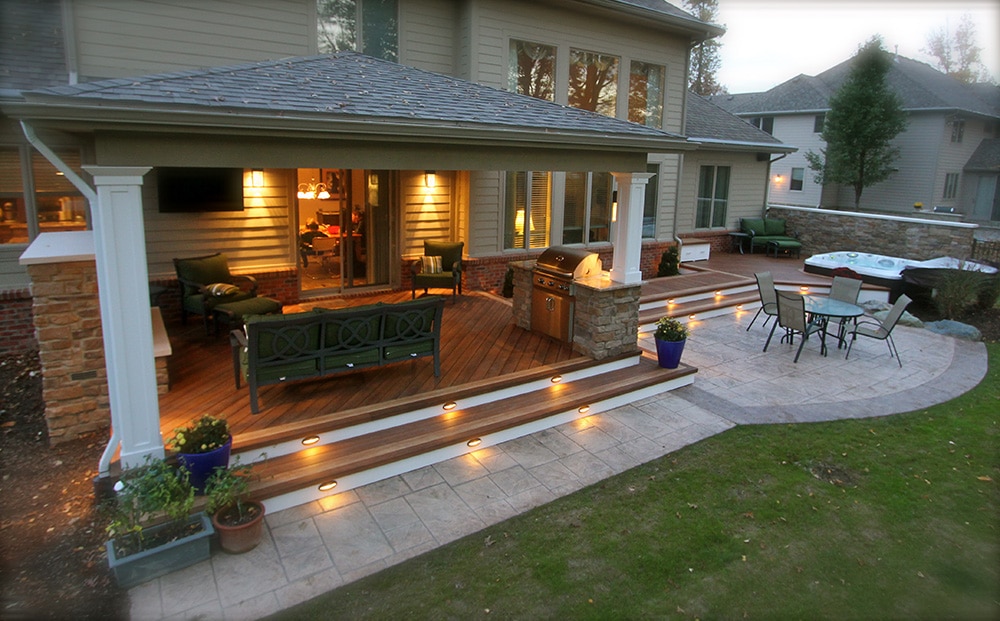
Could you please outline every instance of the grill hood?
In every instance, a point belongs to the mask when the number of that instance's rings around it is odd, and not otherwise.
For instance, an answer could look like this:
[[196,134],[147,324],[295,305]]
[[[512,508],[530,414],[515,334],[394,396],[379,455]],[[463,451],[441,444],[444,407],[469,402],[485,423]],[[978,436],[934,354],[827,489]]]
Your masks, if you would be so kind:
[[581,248],[561,246],[553,246],[544,251],[536,261],[536,270],[567,279],[577,279],[597,275],[601,272],[602,264],[597,254]]

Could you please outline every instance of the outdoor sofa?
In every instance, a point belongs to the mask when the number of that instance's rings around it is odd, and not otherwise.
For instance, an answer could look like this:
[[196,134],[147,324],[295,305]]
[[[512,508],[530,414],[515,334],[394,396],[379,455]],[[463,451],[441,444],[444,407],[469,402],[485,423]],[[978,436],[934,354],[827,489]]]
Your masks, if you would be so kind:
[[315,378],[433,355],[435,376],[440,377],[440,329],[444,300],[442,296],[427,296],[420,299],[393,304],[380,303],[336,310],[322,309],[290,314],[244,317],[244,328],[231,331],[232,352],[236,389],[244,379],[249,386],[251,413],[258,413],[258,387],[290,381]]
[[795,236],[786,230],[786,220],[781,218],[740,218],[740,232],[749,235],[750,253],[759,248],[769,252],[774,252],[776,256],[779,251],[794,252],[798,257],[801,247],[801,243]]

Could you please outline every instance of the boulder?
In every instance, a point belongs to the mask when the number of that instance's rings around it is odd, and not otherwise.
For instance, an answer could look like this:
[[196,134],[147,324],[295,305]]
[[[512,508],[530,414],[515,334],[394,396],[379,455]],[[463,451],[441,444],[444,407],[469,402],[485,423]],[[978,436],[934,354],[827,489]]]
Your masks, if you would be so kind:
[[952,320],[941,320],[934,322],[929,322],[923,325],[926,329],[939,334],[975,341],[980,341],[982,338],[981,332],[973,326]]

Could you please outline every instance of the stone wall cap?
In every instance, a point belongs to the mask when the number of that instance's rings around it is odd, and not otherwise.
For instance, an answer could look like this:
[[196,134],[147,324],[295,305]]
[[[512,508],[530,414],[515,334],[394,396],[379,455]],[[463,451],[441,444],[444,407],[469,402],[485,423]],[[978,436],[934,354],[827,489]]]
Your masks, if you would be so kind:
[[66,232],[42,233],[32,242],[19,259],[20,265],[30,265],[47,264],[91,260],[95,259],[95,245],[93,231],[71,231]]
[[574,280],[575,286],[600,291],[612,291],[622,289],[641,288],[641,283],[632,283],[628,284],[615,282],[611,280],[609,272],[601,272],[601,275],[590,276]]

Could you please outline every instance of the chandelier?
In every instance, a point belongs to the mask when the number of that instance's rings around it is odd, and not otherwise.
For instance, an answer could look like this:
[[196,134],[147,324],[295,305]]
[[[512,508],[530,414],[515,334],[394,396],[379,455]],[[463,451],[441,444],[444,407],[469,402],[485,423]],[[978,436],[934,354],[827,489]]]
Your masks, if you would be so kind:
[[326,185],[322,183],[315,183],[313,178],[312,183],[302,183],[298,185],[297,192],[297,198],[302,199],[317,199],[325,200],[331,198],[331,196]]

